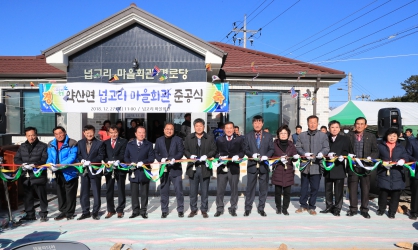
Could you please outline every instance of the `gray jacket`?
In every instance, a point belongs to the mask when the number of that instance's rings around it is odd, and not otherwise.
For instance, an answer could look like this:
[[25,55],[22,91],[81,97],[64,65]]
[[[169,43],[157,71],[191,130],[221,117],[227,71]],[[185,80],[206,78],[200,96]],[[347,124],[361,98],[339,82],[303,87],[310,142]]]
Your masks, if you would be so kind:
[[315,156],[312,160],[312,164],[309,164],[307,168],[302,173],[309,174],[321,174],[319,165],[321,164],[321,159],[315,158],[315,157],[320,151],[325,157],[329,152],[330,148],[329,147],[329,143],[327,135],[318,130],[314,131],[306,131],[299,134],[298,139],[296,143],[296,147],[298,154],[304,157],[305,153],[311,153]]

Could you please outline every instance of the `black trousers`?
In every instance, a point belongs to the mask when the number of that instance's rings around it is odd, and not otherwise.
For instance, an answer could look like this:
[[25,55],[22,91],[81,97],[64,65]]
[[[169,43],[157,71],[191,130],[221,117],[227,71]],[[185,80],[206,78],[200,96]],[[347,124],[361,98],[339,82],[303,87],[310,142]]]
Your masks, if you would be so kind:
[[[326,208],[329,209],[333,208],[336,210],[341,211],[343,202],[344,179],[335,179],[325,178],[325,190]],[[335,196],[335,205],[333,201],[333,200]]]
[[34,199],[33,191],[34,192],[35,191],[40,201],[40,206],[41,210],[39,213],[40,217],[47,216],[48,212],[48,208],[47,193],[46,185],[30,184],[30,182],[26,181],[23,186],[24,188],[24,205],[26,214],[30,217],[31,217],[35,216]]
[[90,175],[86,175],[81,177],[81,181],[80,200],[82,210],[82,214],[89,215],[90,213],[90,188],[92,189],[93,193],[93,198],[94,200],[92,213],[94,214],[92,215],[97,215],[100,210],[101,204],[101,176],[96,176],[90,177]]
[[357,197],[358,189],[358,184],[360,181],[361,195],[361,204],[360,211],[363,212],[368,212],[369,195],[370,185],[370,176],[366,176],[360,177],[354,174],[355,175],[349,175],[348,178],[349,197],[350,203],[350,210],[354,212],[357,212],[358,208],[358,195]]
[[[106,193],[107,211],[113,213],[117,212],[122,214],[126,205],[126,198],[125,185],[127,173],[119,171],[115,171],[114,173],[114,177],[113,179],[111,174],[109,174],[105,175],[106,181]],[[118,194],[118,205],[115,211],[114,196],[114,190],[115,182],[117,182]]]
[[414,178],[411,177],[410,179],[411,187],[411,205],[410,207],[411,213],[417,214],[418,212],[418,180]]
[[301,173],[301,195],[299,201],[301,207],[314,210],[316,209],[316,201],[318,192],[320,185],[321,175],[319,174],[313,174],[315,175]]
[[[278,211],[287,210],[289,206],[290,202],[290,200],[291,186],[283,187],[284,186],[275,185],[275,201],[276,207]],[[281,197],[283,194],[283,205],[282,203],[282,199]]]
[[67,217],[71,217],[74,215],[76,206],[76,199],[78,187],[78,178],[75,178],[69,181],[66,181],[61,171],[55,171],[57,186],[57,191],[59,211]]
[[[145,182],[137,183],[131,182],[131,194],[132,212],[135,214],[140,214],[142,215],[147,213],[148,198],[149,190],[149,182]],[[141,204],[139,201],[139,196],[141,199]]]
[[236,175],[231,174],[230,170],[229,169],[227,173],[218,174],[217,177],[217,194],[216,199],[217,211],[223,212],[224,210],[224,197],[227,184],[228,182],[231,190],[230,206],[231,205],[228,209],[229,211],[233,210],[237,210],[238,196],[238,192],[239,174],[234,174]]
[[388,213],[391,214],[396,214],[398,208],[401,192],[401,190],[394,190],[380,189],[379,197],[378,198],[378,203],[379,209],[380,211],[384,211],[386,210],[387,202],[387,198],[389,194],[391,197],[389,204],[389,208]]
[[259,186],[259,199],[258,210],[263,211],[265,207],[266,197],[267,199],[268,183],[269,177],[268,173],[262,174],[258,168],[256,172],[257,173],[247,173],[247,183],[245,201],[245,209],[246,211],[250,211],[252,210],[252,206],[255,199],[256,188],[257,180],[258,178]]
[[196,166],[196,171],[194,174],[193,178],[189,178],[190,180],[190,207],[192,212],[196,212],[198,210],[197,206],[199,187],[200,186],[201,205],[200,208],[201,212],[207,212],[208,210],[208,194],[210,179],[210,177],[204,178],[203,179],[202,172],[202,166]]
[[161,179],[160,180],[160,191],[161,201],[160,199],[161,207],[161,211],[164,213],[168,213],[169,197],[170,183],[172,183],[173,184],[177,202],[177,212],[184,212],[184,203],[183,186],[182,175],[176,176],[172,176],[168,173],[164,173]]

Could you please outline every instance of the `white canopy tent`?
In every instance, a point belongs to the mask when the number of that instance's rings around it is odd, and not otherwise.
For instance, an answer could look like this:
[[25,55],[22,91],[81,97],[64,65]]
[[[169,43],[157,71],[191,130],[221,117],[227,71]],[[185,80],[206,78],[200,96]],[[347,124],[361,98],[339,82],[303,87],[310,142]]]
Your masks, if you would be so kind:
[[378,111],[383,108],[398,108],[401,112],[403,129],[410,128],[414,130],[418,128],[418,103],[414,102],[384,102],[362,101],[349,101],[338,107],[334,109],[330,112],[329,120],[337,120],[343,125],[353,125],[356,118],[362,116],[366,118],[369,126],[377,126],[378,118]]

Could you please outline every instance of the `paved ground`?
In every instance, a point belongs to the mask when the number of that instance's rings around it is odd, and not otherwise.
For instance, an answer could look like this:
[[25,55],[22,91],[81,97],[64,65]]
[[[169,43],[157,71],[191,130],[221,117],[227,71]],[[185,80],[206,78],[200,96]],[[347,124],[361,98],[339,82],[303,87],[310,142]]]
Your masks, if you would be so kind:
[[[298,198],[291,198],[290,216],[276,215],[274,208],[274,197],[268,197],[266,208],[267,217],[260,217],[254,208],[250,217],[243,217],[244,209],[244,197],[239,198],[238,217],[231,217],[228,213],[218,218],[212,217],[216,211],[215,196],[209,198],[210,218],[204,220],[200,214],[193,218],[177,218],[175,198],[171,196],[170,213],[167,219],[161,219],[159,197],[150,198],[149,211],[149,219],[136,218],[132,220],[128,218],[131,213],[131,206],[129,196],[125,217],[121,219],[114,217],[110,219],[104,219],[106,208],[105,197],[102,198],[101,217],[99,221],[88,219],[81,221],[55,221],[51,218],[58,214],[56,198],[50,202],[49,214],[50,220],[45,223],[35,221],[10,230],[8,229],[0,233],[0,249],[9,249],[24,243],[41,240],[68,240],[82,242],[92,249],[109,249],[113,244],[120,242],[124,244],[124,249],[177,249],[277,249],[281,243],[285,243],[290,249],[398,249],[393,243],[400,242],[418,242],[418,221],[411,221],[404,215],[398,213],[393,221],[384,216],[380,217],[375,215],[377,205],[376,201],[371,202],[371,219],[367,220],[359,215],[350,218],[345,216],[348,205],[345,199],[342,217],[319,214],[313,217],[306,213],[302,214],[294,214],[295,209],[298,205]],[[318,200],[317,212],[324,208],[324,200]],[[189,211],[189,198],[185,197],[186,217]],[[81,214],[81,207],[77,206],[77,216]],[[13,215],[18,216],[20,212],[16,211]],[[3,210],[2,217],[6,216]]]

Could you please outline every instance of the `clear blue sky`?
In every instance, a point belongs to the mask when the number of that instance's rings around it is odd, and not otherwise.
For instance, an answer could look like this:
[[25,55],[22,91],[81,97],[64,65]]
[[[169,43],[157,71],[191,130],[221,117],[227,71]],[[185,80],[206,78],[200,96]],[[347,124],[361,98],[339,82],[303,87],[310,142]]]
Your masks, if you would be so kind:
[[[352,50],[356,53],[378,46],[379,47],[348,58],[352,54],[346,54],[335,59],[349,59],[345,61],[322,64],[329,67],[353,74],[353,100],[357,95],[368,94],[373,99],[404,95],[400,83],[412,75],[418,74],[418,1],[391,0],[280,0],[223,0],[201,1],[192,0],[160,1],[91,0],[31,1],[25,0],[19,1],[3,0],[0,18],[2,39],[0,39],[0,55],[39,55],[42,51],[129,6],[134,1],[138,7],[206,41],[229,41],[225,37],[231,29],[233,22],[242,22],[244,14],[249,15],[247,29],[257,29],[264,27],[261,34],[249,48],[309,62],[321,62],[348,52]],[[330,88],[330,106],[335,107],[347,100],[347,91],[338,91],[337,88],[347,88],[345,79]],[[384,57],[399,56],[383,59],[364,60],[364,58]],[[294,4],[294,6],[273,21],[278,15]]]

